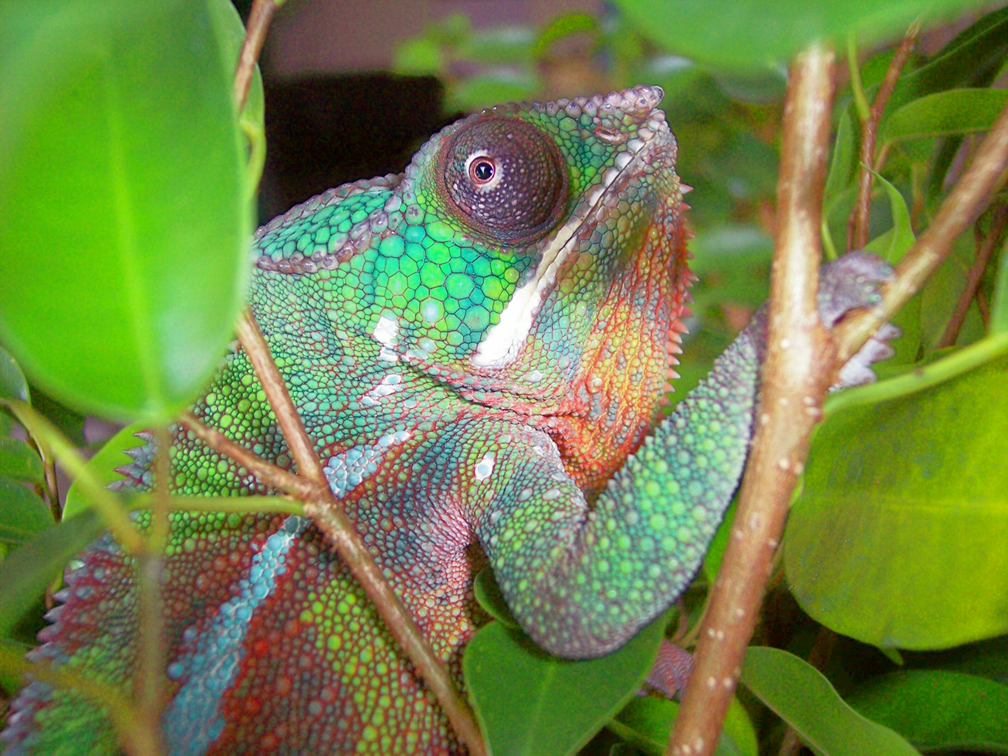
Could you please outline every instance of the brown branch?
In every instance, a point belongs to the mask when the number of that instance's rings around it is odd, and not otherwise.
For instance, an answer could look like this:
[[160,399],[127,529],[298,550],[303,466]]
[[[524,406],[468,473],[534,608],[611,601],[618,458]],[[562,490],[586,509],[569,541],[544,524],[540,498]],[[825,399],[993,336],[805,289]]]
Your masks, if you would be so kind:
[[978,247],[974,263],[969,273],[966,286],[961,294],[954,311],[941,338],[937,344],[937,348],[946,348],[954,345],[971,304],[975,297],[982,277],[993,251],[1000,239],[1008,219],[1008,206],[1002,204],[994,211],[988,235]]
[[896,267],[895,279],[881,287],[882,301],[870,310],[863,310],[844,318],[831,332],[838,349],[838,366],[855,354],[883,323],[890,319],[920,288],[932,272],[941,264],[951,251],[954,240],[974,223],[989,204],[995,191],[1005,181],[1008,164],[1008,105],[1002,111],[974,155],[973,159],[941,206],[935,218]]
[[848,250],[864,248],[868,240],[870,202],[872,178],[871,167],[875,165],[875,146],[878,127],[885,107],[906,62],[917,42],[921,28],[919,23],[915,22],[910,27],[892,59],[874,100],[868,120],[863,123],[862,130],[858,197],[851,215],[848,228]]
[[828,149],[830,106],[833,94],[833,53],[816,46],[795,57],[785,98],[774,261],[768,328],[768,340],[756,433],[742,486],[736,518],[700,634],[692,673],[667,751],[675,756],[694,756],[712,753],[741,672],[745,650],[752,633],[797,477],[803,468],[811,428],[820,419],[832,362],[831,343],[817,316],[816,289],[819,262],[821,204]]
[[481,735],[466,702],[457,692],[450,676],[408,611],[394,592],[371,557],[356,530],[329,488],[313,445],[306,432],[281,375],[270,354],[268,346],[251,312],[247,309],[237,325],[238,335],[261,383],[296,463],[299,474],[319,486],[324,495],[322,500],[305,501],[306,511],[335,547],[340,556],[376,607],[388,627],[439,702],[456,732],[474,756],[482,756],[485,752]]
[[319,487],[306,479],[268,462],[215,429],[205,425],[189,412],[183,412],[177,420],[181,425],[211,448],[227,456],[239,464],[267,485],[291,495],[303,501],[319,497]]
[[244,108],[248,92],[256,65],[264,42],[267,30],[280,4],[275,0],[254,0],[246,28],[246,36],[242,46],[233,84],[233,95],[239,114]]

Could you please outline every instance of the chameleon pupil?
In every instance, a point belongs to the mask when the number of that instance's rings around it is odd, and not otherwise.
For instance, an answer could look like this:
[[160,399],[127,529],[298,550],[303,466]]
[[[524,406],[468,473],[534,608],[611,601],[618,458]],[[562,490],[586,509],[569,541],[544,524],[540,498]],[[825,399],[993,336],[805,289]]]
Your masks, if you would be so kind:
[[481,160],[473,163],[471,170],[472,176],[475,182],[479,184],[484,184],[489,182],[493,177],[495,173],[494,165],[489,160]]

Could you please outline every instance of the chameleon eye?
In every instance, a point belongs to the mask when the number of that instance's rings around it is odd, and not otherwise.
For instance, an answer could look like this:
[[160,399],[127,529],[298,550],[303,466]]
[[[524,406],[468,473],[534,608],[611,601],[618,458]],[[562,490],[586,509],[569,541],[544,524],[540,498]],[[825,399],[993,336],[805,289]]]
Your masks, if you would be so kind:
[[456,132],[442,148],[441,163],[447,195],[457,208],[460,218],[472,231],[488,240],[513,245],[529,245],[544,237],[559,221],[566,207],[568,196],[568,182],[565,162],[553,139],[529,123],[513,118],[489,116],[476,120]]

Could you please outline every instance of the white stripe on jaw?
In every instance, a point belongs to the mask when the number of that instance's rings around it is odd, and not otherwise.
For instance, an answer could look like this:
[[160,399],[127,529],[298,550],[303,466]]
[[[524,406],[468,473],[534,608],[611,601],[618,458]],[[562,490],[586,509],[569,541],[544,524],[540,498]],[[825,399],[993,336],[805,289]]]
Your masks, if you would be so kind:
[[546,293],[554,284],[558,271],[573,247],[569,242],[582,223],[589,218],[603,197],[605,191],[650,142],[634,139],[627,143],[631,151],[620,153],[617,157],[617,166],[606,171],[600,184],[588,193],[584,210],[571,218],[560,228],[544,251],[534,276],[515,292],[500,316],[499,322],[488,330],[470,361],[475,367],[503,367],[514,359],[530,333],[533,319],[539,308]]

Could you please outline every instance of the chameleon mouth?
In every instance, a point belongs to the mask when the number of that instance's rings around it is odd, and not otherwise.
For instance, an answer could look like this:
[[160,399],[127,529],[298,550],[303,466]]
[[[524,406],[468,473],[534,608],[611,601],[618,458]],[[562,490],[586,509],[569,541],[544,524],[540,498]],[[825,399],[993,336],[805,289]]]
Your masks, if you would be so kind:
[[671,135],[661,111],[656,111],[644,126],[638,130],[638,136],[626,142],[626,149],[616,155],[615,165],[605,173],[600,184],[587,193],[570,219],[544,243],[540,261],[533,276],[516,291],[500,316],[499,322],[488,330],[470,361],[473,366],[483,368],[502,368],[514,361],[527,338],[533,323],[547,297],[555,289],[560,271],[580,242],[590,237],[595,227],[617,202],[630,178],[642,172],[654,153]]

